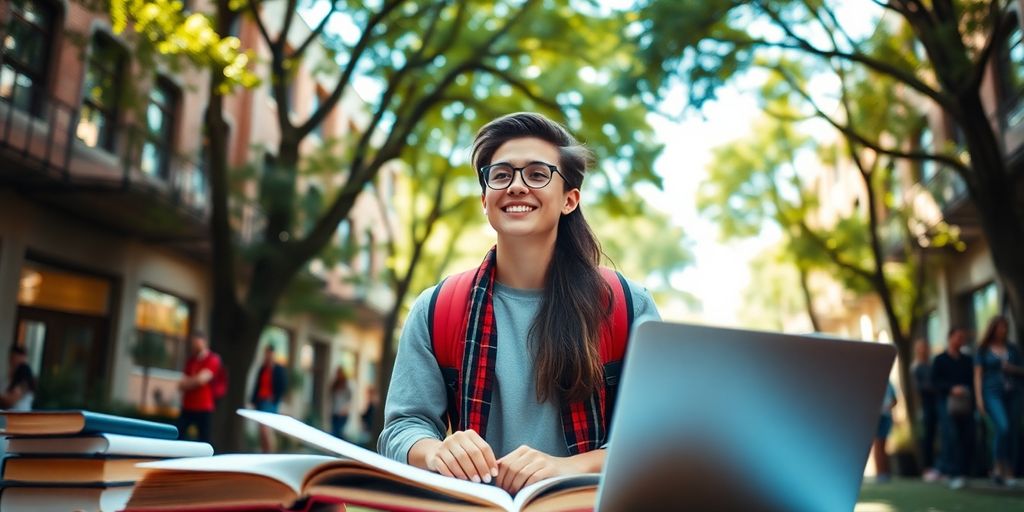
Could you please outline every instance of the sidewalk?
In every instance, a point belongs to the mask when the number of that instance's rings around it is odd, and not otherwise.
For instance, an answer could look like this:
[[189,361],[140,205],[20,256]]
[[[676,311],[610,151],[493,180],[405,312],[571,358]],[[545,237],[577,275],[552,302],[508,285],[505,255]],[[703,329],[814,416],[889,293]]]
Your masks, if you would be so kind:
[[1012,488],[995,486],[989,479],[970,479],[966,487],[955,491],[948,488],[945,483],[936,482],[926,483],[916,479],[897,479],[888,483],[880,484],[868,481],[864,483],[855,512],[1024,512],[1024,487],[1019,484]]

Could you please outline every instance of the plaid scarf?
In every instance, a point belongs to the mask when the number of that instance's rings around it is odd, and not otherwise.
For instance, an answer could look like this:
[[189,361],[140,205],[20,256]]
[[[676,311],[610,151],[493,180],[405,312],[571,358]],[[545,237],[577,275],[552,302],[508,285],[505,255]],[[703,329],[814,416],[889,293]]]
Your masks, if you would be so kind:
[[[470,294],[462,366],[463,372],[456,400],[459,404],[458,430],[475,430],[481,437],[485,437],[494,381],[498,339],[493,307],[493,290],[496,271],[496,247],[492,247],[476,272]],[[601,384],[589,400],[562,404],[561,413],[564,436],[569,453],[574,455],[601,447],[606,441],[607,428],[606,407],[606,388]],[[610,337],[610,333],[602,333],[602,346]]]

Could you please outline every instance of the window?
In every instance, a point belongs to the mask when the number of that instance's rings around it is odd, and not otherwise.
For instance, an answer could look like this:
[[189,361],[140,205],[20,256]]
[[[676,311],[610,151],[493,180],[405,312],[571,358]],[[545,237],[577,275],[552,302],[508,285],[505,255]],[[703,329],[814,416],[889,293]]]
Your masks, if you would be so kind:
[[[317,87],[312,96],[310,116],[316,113],[322,103],[321,93],[320,92],[319,87]],[[323,125],[328,121],[325,118],[315,125],[311,133],[321,140],[323,137]]]
[[117,103],[121,93],[120,89],[121,73],[125,58],[123,49],[108,36],[98,33],[93,37],[93,45],[85,73],[82,106],[79,123],[76,131],[77,137],[90,146],[101,148],[113,152],[117,117]]
[[973,325],[978,336],[981,336],[989,321],[999,313],[999,296],[998,287],[994,281],[974,291],[971,295],[971,302]]
[[178,97],[177,89],[168,81],[161,77],[156,82],[150,92],[148,105],[145,114],[145,138],[141,153],[140,168],[145,174],[163,179],[168,177],[169,156],[173,148],[173,129]]
[[926,338],[929,345],[929,350],[932,355],[936,355],[945,348],[945,333],[943,332],[941,324],[942,320],[937,310],[932,310],[927,314],[925,327],[926,329]]
[[41,112],[45,93],[47,89],[47,71],[54,32],[54,10],[53,5],[33,0],[13,0],[10,5],[9,22],[6,28],[0,53],[0,98],[20,109],[38,116]]
[[[922,151],[934,151],[935,144],[934,135],[928,123],[928,119],[925,119],[925,124],[922,128],[918,137],[918,148]],[[921,182],[926,183],[932,180],[937,175],[937,165],[935,161],[930,159],[920,161]]]
[[150,354],[153,358],[145,362],[135,361],[136,365],[176,370],[183,370],[187,351],[192,315],[192,306],[181,298],[147,287],[140,287],[136,308],[136,344],[151,344],[146,350],[136,349],[132,351],[139,354]]
[[341,257],[342,261],[351,266],[351,261],[355,253],[356,244],[352,230],[351,221],[348,219],[343,219],[338,225],[336,232],[339,247],[341,251]]
[[372,276],[374,272],[373,259],[373,254],[375,242],[373,233],[369,230],[365,230],[365,245],[360,248],[360,269],[365,272],[368,276]]
[[1021,101],[1021,94],[1024,90],[1024,35],[1017,16],[1011,14],[1011,21],[1012,27],[1001,49],[1000,68],[1003,108],[1006,123],[1008,127],[1018,126],[1024,118],[1024,105]]

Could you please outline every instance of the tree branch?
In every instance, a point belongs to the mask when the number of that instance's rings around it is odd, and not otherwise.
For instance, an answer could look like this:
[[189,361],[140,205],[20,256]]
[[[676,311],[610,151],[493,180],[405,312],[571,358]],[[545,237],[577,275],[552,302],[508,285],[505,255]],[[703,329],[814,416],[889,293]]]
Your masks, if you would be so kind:
[[308,36],[292,53],[289,57],[294,58],[302,55],[313,42],[319,39],[322,34],[323,34],[327,24],[337,10],[337,1],[331,1],[331,8],[330,10]]
[[920,151],[902,151],[883,147],[879,144],[866,138],[850,126],[841,124],[832,117],[820,109],[808,93],[798,86],[795,81],[784,69],[774,68],[786,80],[788,84],[810,104],[818,116],[823,119],[850,139],[880,154],[917,161],[931,160],[948,165],[963,173],[971,172],[963,163],[953,157]]
[[993,28],[979,54],[972,73],[969,84],[972,89],[980,87],[988,67],[988,63],[995,52],[1001,45],[1010,32],[1013,23],[1012,19],[1004,15],[1003,10],[999,8],[999,2],[993,2],[991,8],[993,12]]
[[350,57],[333,91],[319,106],[315,112],[297,130],[297,135],[300,139],[304,137],[320,124],[341,98],[350,81],[358,62],[368,47],[375,29],[389,14],[405,0],[388,0],[383,6],[381,10],[370,17],[357,42],[350,53]]
[[282,48],[288,40],[288,34],[294,19],[297,5],[297,0],[286,0],[285,13],[285,17],[279,38]]
[[941,106],[950,107],[954,104],[955,100],[929,86],[907,71],[894,65],[878,60],[859,52],[848,53],[837,49],[829,50],[818,48],[795,34],[783,23],[782,29],[794,39],[796,43],[791,43],[752,38],[731,40],[716,38],[706,38],[726,43],[774,48],[797,50],[824,58],[837,58],[862,64],[877,72],[890,76],[932,99]]
[[249,0],[246,4],[263,39],[269,48],[274,48],[277,43],[270,35],[260,16],[259,10],[257,8],[257,3],[263,4],[261,2],[257,2],[254,0]]
[[524,94],[533,101],[555,111],[561,111],[561,106],[556,102],[541,96],[536,93],[531,89],[529,84],[511,75],[507,72],[490,65],[483,64],[476,67],[480,70],[492,74],[506,82],[511,86]]

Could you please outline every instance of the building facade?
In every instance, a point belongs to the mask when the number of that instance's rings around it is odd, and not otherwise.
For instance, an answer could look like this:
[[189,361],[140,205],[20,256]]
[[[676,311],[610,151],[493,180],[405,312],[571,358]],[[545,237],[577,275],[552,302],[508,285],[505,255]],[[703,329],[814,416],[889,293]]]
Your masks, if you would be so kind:
[[[36,406],[82,406],[116,403],[174,412],[179,400],[175,385],[181,375],[190,334],[208,324],[211,306],[209,194],[202,154],[208,76],[196,70],[142,69],[132,61],[129,44],[112,30],[108,18],[77,3],[58,0],[11,0],[0,7],[0,196],[0,350],[16,343],[26,348],[40,383]],[[324,299],[350,305],[359,321],[334,322],[301,312],[275,316],[263,342],[275,344],[296,381],[283,410],[321,424],[329,412],[328,387],[335,368],[342,364],[359,383],[373,382],[382,334],[382,317],[393,299],[372,277],[384,264],[383,246],[392,221],[385,191],[396,170],[389,166],[375,187],[364,192],[333,242],[352,249],[352,257],[337,266],[314,261],[307,271],[319,281]],[[266,85],[232,93],[224,108],[231,127],[229,157],[231,167],[260,166],[277,145],[275,104]],[[366,105],[350,90],[302,150],[316,152],[324,139],[340,139],[367,126]],[[306,64],[290,92],[296,115],[306,115],[332,87]],[[240,245],[259,234],[260,219],[255,204],[256,183],[245,183],[234,221]],[[260,57],[268,54],[251,22],[242,21],[235,34]],[[298,185],[303,196],[331,187],[329,182],[305,180]],[[149,364],[143,345],[164,347]],[[350,284],[350,275],[371,276],[358,285]],[[6,383],[5,364],[0,377]]]

